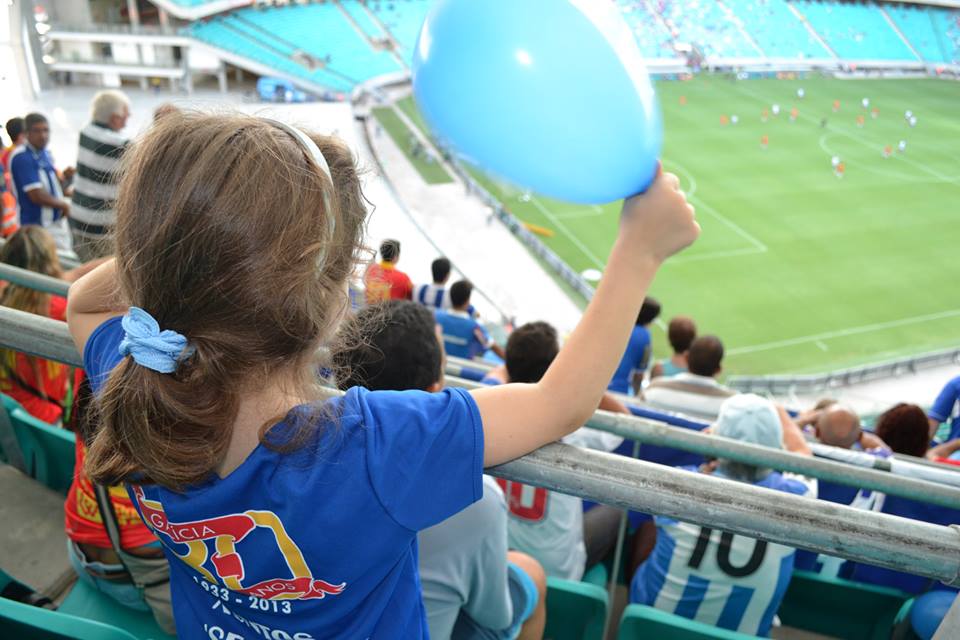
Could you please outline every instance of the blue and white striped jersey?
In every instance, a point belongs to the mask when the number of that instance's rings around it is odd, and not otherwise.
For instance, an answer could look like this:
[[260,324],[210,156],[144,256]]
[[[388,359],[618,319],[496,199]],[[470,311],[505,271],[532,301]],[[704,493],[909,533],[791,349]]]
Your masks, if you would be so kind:
[[[631,601],[647,605],[708,624],[753,635],[768,635],[775,615],[788,585],[793,569],[795,549],[678,521],[671,518],[656,516],[657,540],[654,551],[638,570],[631,585]],[[755,485],[816,498],[816,481],[799,476],[774,472]]]

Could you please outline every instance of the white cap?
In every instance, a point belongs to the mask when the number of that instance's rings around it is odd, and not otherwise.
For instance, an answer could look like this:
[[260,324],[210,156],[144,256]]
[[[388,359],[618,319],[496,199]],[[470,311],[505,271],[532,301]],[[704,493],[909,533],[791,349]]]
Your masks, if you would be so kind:
[[718,418],[711,429],[713,434],[743,442],[779,449],[783,449],[783,440],[782,427],[779,416],[772,402],[755,394],[738,394],[724,401],[721,406]]

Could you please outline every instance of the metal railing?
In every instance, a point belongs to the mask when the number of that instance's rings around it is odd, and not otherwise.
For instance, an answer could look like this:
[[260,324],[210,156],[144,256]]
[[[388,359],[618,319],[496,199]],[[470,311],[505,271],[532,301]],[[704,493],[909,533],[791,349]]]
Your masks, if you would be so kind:
[[[937,579],[949,583],[960,583],[960,530],[813,500],[707,475],[694,473],[614,455],[561,444],[550,444],[514,461],[489,469],[493,475],[628,509],[665,515],[705,526]],[[0,306],[0,346],[75,365],[83,364],[70,338],[65,323]],[[625,432],[635,433],[617,422],[617,416],[599,414],[599,419]]]
[[70,284],[69,282],[53,277],[5,264],[0,262],[0,281],[6,281],[35,290],[66,297]]
[[[870,456],[870,465],[861,459],[857,462],[855,453],[841,450],[830,456],[834,448],[819,445],[819,459],[700,433],[695,430],[676,427],[653,420],[601,411],[597,411],[586,426],[647,444],[674,448],[710,457],[728,459],[746,464],[803,474],[844,485],[887,493],[960,510],[960,474],[950,471],[915,467],[904,461],[880,461]],[[0,279],[55,294],[65,296],[69,286],[67,282],[8,265],[0,264]],[[448,375],[445,382],[449,386],[476,388],[483,386],[470,380]],[[50,325],[50,330],[68,336],[65,326]],[[38,343],[47,344],[42,334],[37,336]],[[459,358],[451,364],[458,366]]]

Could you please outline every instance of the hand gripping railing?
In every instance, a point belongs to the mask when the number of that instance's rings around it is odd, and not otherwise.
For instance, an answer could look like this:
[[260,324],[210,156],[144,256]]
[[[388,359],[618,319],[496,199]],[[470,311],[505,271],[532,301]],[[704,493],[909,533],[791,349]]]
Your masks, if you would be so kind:
[[[561,444],[550,444],[521,458],[489,470],[493,475],[628,509],[671,516],[692,523],[920,575],[951,583],[960,583],[960,533],[954,529],[795,496],[724,479]],[[71,341],[65,323],[0,306],[0,346],[79,366],[82,362]],[[619,416],[599,414],[600,423],[632,431],[611,419]]]

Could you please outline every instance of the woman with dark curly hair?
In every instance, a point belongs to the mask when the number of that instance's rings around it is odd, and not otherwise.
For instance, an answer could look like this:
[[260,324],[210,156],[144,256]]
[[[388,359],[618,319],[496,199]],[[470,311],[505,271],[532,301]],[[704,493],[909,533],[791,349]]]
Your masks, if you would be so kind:
[[879,416],[875,428],[875,434],[879,437],[896,453],[920,457],[924,456],[928,450],[930,441],[929,432],[929,426],[925,412],[918,405],[903,403],[898,403]]

